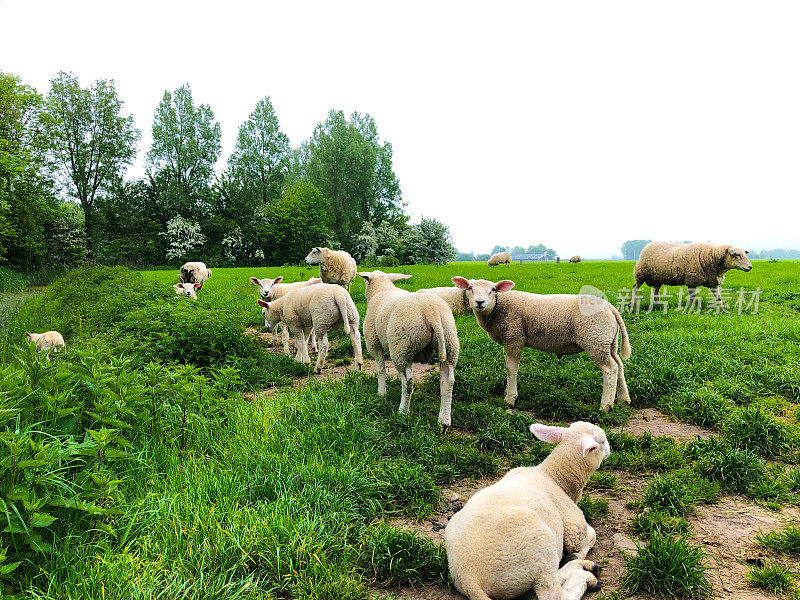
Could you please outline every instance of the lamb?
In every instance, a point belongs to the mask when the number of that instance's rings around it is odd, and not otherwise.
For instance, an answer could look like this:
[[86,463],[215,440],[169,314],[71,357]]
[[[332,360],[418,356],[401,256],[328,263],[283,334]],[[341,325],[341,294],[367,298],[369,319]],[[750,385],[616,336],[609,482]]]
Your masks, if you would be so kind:
[[579,263],[583,260],[582,259],[579,255],[574,255],[576,256],[572,256],[569,260],[570,263]]
[[[359,369],[363,368],[363,359],[360,333],[358,328],[360,317],[353,301],[348,292],[339,285],[321,283],[296,289],[277,300],[269,302],[259,299],[258,304],[262,307],[267,331],[281,322],[294,334],[297,350],[295,361],[310,364],[307,341],[313,330],[319,350],[314,372],[321,373],[330,346],[327,335],[328,331],[341,324],[345,332],[349,334],[354,350],[354,357]],[[288,355],[288,343],[283,347]]]
[[184,295],[194,300],[197,300],[196,290],[202,287],[202,283],[178,283],[173,286],[177,295]]
[[651,242],[644,247],[634,267],[635,284],[632,291],[631,308],[635,306],[638,290],[644,282],[653,289],[654,301],[658,300],[661,285],[688,285],[689,301],[693,300],[698,286],[710,288],[718,303],[722,302],[718,288],[723,284],[726,273],[733,268],[748,272],[752,269],[752,264],[746,256],[749,252],[726,244],[717,245],[701,242],[686,244],[663,242]]
[[436,295],[446,301],[454,315],[470,311],[467,295],[465,291],[455,287],[438,287],[434,288],[420,289],[416,293],[431,293]]
[[[259,287],[259,294],[263,300],[268,301],[276,300],[288,294],[290,291],[318,283],[322,281],[320,278],[312,277],[305,281],[289,283],[282,283],[283,276],[279,276],[273,279],[266,278],[262,279],[258,279],[255,277],[250,277],[251,282]],[[288,348],[289,341],[288,332],[285,326],[281,324],[281,336],[284,344],[284,348]],[[312,347],[316,351],[316,343],[313,335],[311,335]],[[277,325],[275,331],[276,337],[278,334]],[[286,353],[289,353],[287,349]]]
[[199,283],[200,285],[198,289],[202,289],[203,285],[207,279],[212,276],[212,271],[206,267],[205,263],[201,262],[187,262],[180,268],[179,279],[179,283]]
[[489,258],[488,263],[488,267],[496,266],[501,264],[505,264],[510,267],[511,261],[511,257],[509,252],[501,252],[493,255]]
[[48,331],[40,334],[25,332],[26,337],[28,342],[36,342],[36,352],[52,348],[54,353],[60,352],[65,349],[65,342],[63,337],[58,331]]
[[[574,422],[568,428],[534,424],[529,429],[538,439],[558,445],[542,463],[534,467],[520,467],[512,470],[496,483],[477,492],[450,520],[445,530],[444,539],[450,572],[457,588],[471,600],[495,600],[535,596],[540,600],[578,600],[586,592],[598,589],[598,564],[583,559],[596,542],[596,531],[588,525],[577,503],[590,476],[611,453],[604,430],[590,423]],[[563,556],[566,564],[558,569]]]
[[340,285],[349,291],[350,285],[356,274],[357,267],[356,262],[349,253],[342,251],[334,251],[326,247],[314,247],[304,260],[308,264],[319,264],[320,276],[324,283],[335,284]]
[[387,351],[401,378],[401,397],[399,412],[408,414],[414,383],[412,368],[414,363],[428,363],[434,352],[437,352],[440,368],[440,407],[438,419],[443,434],[451,424],[451,409],[454,372],[460,349],[454,318],[447,303],[435,294],[425,293],[419,294],[396,288],[393,282],[402,279],[408,279],[410,275],[398,273],[385,273],[379,270],[369,272],[359,272],[358,275],[365,279],[367,307],[363,328],[367,349],[374,358],[378,385],[378,395],[386,396],[386,378],[385,355]]
[[[541,295],[509,290],[516,284],[506,279],[497,283],[484,280],[467,280],[462,277],[453,277],[452,281],[458,287],[468,291],[470,305],[480,325],[493,340],[504,347],[507,372],[506,402],[514,407],[517,396],[517,373],[523,347],[530,347],[561,356],[586,352],[603,373],[602,411],[611,411],[616,397],[630,404],[622,361],[630,356],[631,350],[626,327],[617,309],[605,300],[592,295]],[[621,332],[622,340],[621,352],[617,354],[618,336]]]

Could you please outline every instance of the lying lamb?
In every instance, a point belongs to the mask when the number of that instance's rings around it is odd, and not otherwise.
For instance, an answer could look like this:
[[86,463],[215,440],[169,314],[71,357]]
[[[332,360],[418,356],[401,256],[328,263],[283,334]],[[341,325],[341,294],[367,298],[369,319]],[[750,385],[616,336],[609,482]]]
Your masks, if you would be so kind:
[[693,300],[698,286],[706,287],[711,290],[717,301],[721,303],[719,288],[724,283],[725,273],[735,268],[749,273],[753,266],[747,257],[748,251],[733,247],[728,244],[718,245],[702,242],[687,244],[660,242],[651,242],[644,247],[634,268],[635,285],[632,291],[631,308],[635,306],[638,290],[644,282],[653,289],[654,300],[658,301],[660,286],[665,285],[688,285],[689,301]]
[[414,363],[427,363],[437,351],[440,367],[440,409],[438,419],[443,433],[451,424],[451,409],[454,372],[460,349],[454,318],[446,302],[434,294],[419,294],[396,288],[393,282],[400,279],[407,279],[411,275],[396,273],[387,274],[377,270],[370,272],[358,272],[366,281],[367,310],[363,327],[367,349],[375,360],[379,395],[386,395],[386,379],[385,356],[387,351],[400,376],[401,382],[401,400],[399,408],[400,413],[408,413],[414,382],[412,368]]
[[[521,597],[534,591],[538,600],[579,600],[587,590],[598,589],[598,565],[584,559],[596,540],[595,530],[588,525],[577,503],[590,476],[611,452],[604,430],[590,423],[576,421],[568,428],[534,424],[530,426],[531,432],[542,441],[558,444],[544,461],[536,467],[514,468],[495,484],[479,491],[449,520],[444,537],[450,572],[457,588],[472,600],[497,600]],[[566,553],[568,562],[559,570],[560,561]]]
[[175,290],[176,295],[184,295],[194,300],[197,300],[196,290],[202,287],[202,284],[198,283],[178,283],[173,286]]
[[212,271],[206,267],[205,263],[201,262],[188,262],[181,266],[179,274],[179,283],[199,283],[199,289],[201,289],[206,280],[212,276]]
[[465,313],[470,311],[469,303],[466,291],[460,289],[456,287],[437,287],[435,288],[419,289],[416,293],[431,293],[436,295],[443,299],[450,307],[451,311],[455,314]]
[[52,348],[54,352],[60,352],[65,349],[65,342],[62,335],[56,331],[48,331],[40,334],[25,332],[26,337],[28,342],[36,342],[36,352]]
[[[517,397],[517,373],[523,348],[530,347],[561,356],[586,352],[603,373],[603,393],[601,401],[601,410],[610,411],[614,404],[615,396],[630,404],[622,361],[630,356],[631,350],[625,324],[616,308],[601,298],[588,295],[542,295],[513,291],[514,282],[506,280],[496,283],[484,280],[468,280],[462,277],[453,277],[452,281],[458,287],[468,291],[470,305],[480,325],[493,340],[504,347],[507,373],[506,402],[513,407]],[[617,354],[618,336],[621,332],[622,339],[621,352]]]
[[[255,277],[250,277],[250,281],[259,288],[259,294],[263,300],[268,301],[276,300],[284,296],[293,290],[322,282],[321,278],[311,277],[306,281],[302,281],[290,283],[282,283],[283,276],[279,276],[273,279],[267,278],[259,279]],[[281,337],[283,341],[284,347],[288,347],[289,339],[287,329],[281,325]],[[312,347],[316,351],[316,342],[313,334],[311,337]],[[279,334],[276,326],[275,332],[276,336]]]
[[324,283],[336,284],[340,285],[349,291],[350,285],[356,274],[357,264],[350,254],[344,251],[334,251],[326,247],[314,247],[304,260],[308,264],[319,264],[320,276]]
[[[345,332],[349,334],[354,350],[354,358],[360,370],[363,366],[361,339],[358,327],[360,318],[354,303],[348,292],[339,285],[321,283],[296,289],[279,299],[269,302],[258,300],[265,318],[265,326],[268,332],[279,323],[283,323],[294,336],[297,349],[296,360],[301,363],[310,364],[307,341],[313,330],[319,349],[315,372],[321,372],[330,346],[327,335],[328,331],[341,324]],[[288,343],[284,343],[284,350],[289,353]]]

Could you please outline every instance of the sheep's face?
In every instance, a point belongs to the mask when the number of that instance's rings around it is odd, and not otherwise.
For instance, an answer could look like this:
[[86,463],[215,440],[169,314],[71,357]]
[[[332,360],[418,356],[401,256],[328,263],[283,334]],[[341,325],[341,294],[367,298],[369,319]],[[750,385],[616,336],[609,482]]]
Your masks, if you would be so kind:
[[488,314],[492,312],[496,304],[497,294],[505,292],[513,288],[515,284],[513,281],[505,280],[496,283],[486,280],[468,280],[462,277],[453,277],[451,280],[456,287],[466,291],[469,308],[473,310],[476,314]]
[[305,262],[311,265],[318,264],[322,263],[324,251],[323,253],[324,248],[320,247],[314,247],[305,258]]
[[197,300],[196,290],[202,285],[198,283],[180,283],[174,285],[175,290],[177,295],[184,295],[193,299],[193,300]]
[[747,272],[752,269],[752,264],[747,257],[748,251],[737,248],[730,248],[726,255],[725,262],[725,268],[729,270],[736,269]]
[[283,276],[279,276],[274,279],[265,278],[260,280],[254,277],[249,278],[251,282],[259,287],[259,294],[263,300],[269,301],[274,300],[273,287],[274,285],[279,283],[283,280]]
[[256,302],[262,307],[262,315],[264,316],[265,324],[265,331],[270,334],[277,326],[280,323],[282,316],[280,312],[271,307],[271,303],[260,299]]

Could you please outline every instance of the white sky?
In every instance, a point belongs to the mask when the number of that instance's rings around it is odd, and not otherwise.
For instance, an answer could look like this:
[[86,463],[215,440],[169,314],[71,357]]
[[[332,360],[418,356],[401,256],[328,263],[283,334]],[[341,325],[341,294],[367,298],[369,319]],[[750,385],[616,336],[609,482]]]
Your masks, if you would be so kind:
[[394,145],[394,166],[412,217],[434,217],[449,224],[458,249],[486,252],[495,244],[547,244],[563,256],[606,257],[619,253],[622,241],[634,238],[728,242],[749,249],[800,247],[800,76],[800,2],[687,1],[413,2],[280,2],[76,1],[0,0],[0,69],[17,74],[44,94],[50,78],[60,69],[76,72],[84,86],[98,78],[112,78],[142,134],[136,175],[150,146],[152,115],[164,91],[190,82],[195,101],[210,104],[223,128],[222,167],[234,145],[237,130],[261,97],[269,95],[291,144],[297,147],[332,108],[371,113],[383,138]]

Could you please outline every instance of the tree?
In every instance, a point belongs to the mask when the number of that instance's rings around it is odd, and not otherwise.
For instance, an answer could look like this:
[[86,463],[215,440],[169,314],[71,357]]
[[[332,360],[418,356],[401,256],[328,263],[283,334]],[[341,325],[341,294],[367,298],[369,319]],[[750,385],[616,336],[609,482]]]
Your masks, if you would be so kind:
[[651,240],[645,240],[642,239],[638,240],[628,240],[624,242],[621,248],[624,260],[637,260],[642,250],[646,244],[650,243]]
[[509,251],[511,255],[525,254],[526,252],[525,248],[521,246],[513,246]]
[[368,259],[376,257],[379,246],[376,230],[370,221],[366,221],[363,225],[361,231],[356,238],[353,248],[353,257],[359,264]]
[[554,257],[558,255],[556,251],[552,249],[547,247],[543,244],[536,245],[532,245],[527,248],[527,253],[532,254],[546,254],[550,256],[550,257]]
[[507,251],[507,247],[498,245],[495,245],[492,250],[490,254],[496,254],[501,252],[505,252]]
[[240,126],[236,146],[228,161],[230,174],[240,181],[244,189],[253,193],[263,202],[279,197],[290,166],[290,149],[288,136],[280,130],[280,126],[269,96],[259,101],[246,122]]
[[122,116],[123,102],[118,98],[113,80],[97,80],[87,89],[81,88],[76,75],[61,71],[50,81],[51,86],[47,101],[47,117],[45,121],[52,146],[52,154],[69,184],[70,191],[80,202],[84,215],[88,257],[93,260],[96,234],[95,221],[95,211],[98,196],[121,179],[126,168],[135,157],[139,131],[133,126],[133,116]]
[[195,106],[190,88],[187,84],[174,91],[174,95],[166,90],[155,112],[152,128],[153,144],[147,155],[148,169],[151,185],[157,193],[158,200],[163,207],[162,213],[166,216],[178,214],[200,216],[205,208],[214,166],[221,152],[221,127],[215,120],[213,110],[206,103]]
[[435,219],[428,219],[422,218],[420,222],[403,231],[400,238],[401,246],[401,254],[400,259],[403,264],[445,264],[456,256],[456,250],[452,243],[449,228]]

